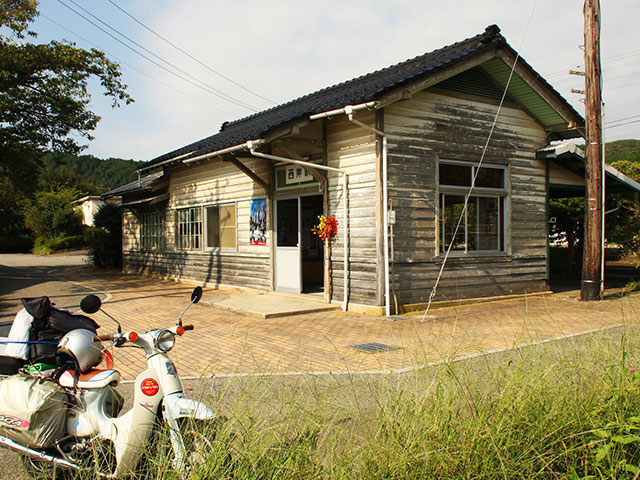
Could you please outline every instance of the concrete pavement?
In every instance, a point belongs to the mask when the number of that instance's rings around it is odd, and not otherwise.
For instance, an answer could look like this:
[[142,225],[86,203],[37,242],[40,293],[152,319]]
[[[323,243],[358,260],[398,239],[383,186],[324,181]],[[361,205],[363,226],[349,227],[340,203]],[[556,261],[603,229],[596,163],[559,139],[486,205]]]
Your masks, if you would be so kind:
[[[196,328],[178,339],[171,355],[182,376],[231,376],[235,375],[360,372],[364,373],[402,371],[431,363],[589,331],[621,324],[637,324],[640,317],[640,294],[614,295],[602,301],[586,303],[577,301],[577,291],[547,296],[534,296],[502,301],[432,310],[424,323],[418,315],[389,319],[335,311],[309,312],[301,315],[267,318],[228,310],[228,304],[281,303],[285,309],[296,300],[305,302],[305,298],[205,289],[203,302],[191,307],[184,317],[184,322],[194,324]],[[48,295],[61,306],[77,309],[81,298],[92,291],[104,298],[104,310],[119,320],[125,330],[143,331],[152,328],[172,326],[188,303],[192,285],[92,269],[72,258],[70,262],[41,259],[36,267],[28,267],[12,258],[0,254],[0,316],[5,317],[15,314],[22,296]],[[116,366],[127,380],[133,379],[147,364],[140,351],[132,348],[121,348],[114,351]],[[370,343],[399,348],[377,353],[367,353],[351,347]],[[92,316],[101,325],[100,334],[115,330],[115,324],[100,312]],[[315,298],[310,303],[327,307]],[[28,263],[30,255],[19,260]]]

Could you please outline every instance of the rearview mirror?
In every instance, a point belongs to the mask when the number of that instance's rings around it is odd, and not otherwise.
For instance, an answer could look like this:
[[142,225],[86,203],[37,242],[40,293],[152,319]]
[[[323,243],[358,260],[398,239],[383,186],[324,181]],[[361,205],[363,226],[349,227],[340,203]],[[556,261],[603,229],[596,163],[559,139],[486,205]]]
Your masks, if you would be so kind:
[[203,289],[199,286],[195,287],[192,293],[191,298],[191,302],[194,303],[198,303],[202,297],[203,291]]
[[83,312],[88,314],[92,314],[97,312],[101,307],[101,302],[100,298],[93,294],[89,294],[81,301],[80,306]]

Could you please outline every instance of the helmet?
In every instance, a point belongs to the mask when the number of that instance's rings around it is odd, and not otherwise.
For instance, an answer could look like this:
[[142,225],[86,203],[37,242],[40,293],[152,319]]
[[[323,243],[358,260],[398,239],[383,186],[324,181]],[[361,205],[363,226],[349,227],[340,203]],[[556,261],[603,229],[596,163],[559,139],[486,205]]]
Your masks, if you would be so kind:
[[83,374],[85,373],[100,362],[102,351],[100,342],[94,339],[95,333],[89,330],[83,329],[75,329],[64,335],[58,344],[56,355],[58,365],[61,366],[71,360]]

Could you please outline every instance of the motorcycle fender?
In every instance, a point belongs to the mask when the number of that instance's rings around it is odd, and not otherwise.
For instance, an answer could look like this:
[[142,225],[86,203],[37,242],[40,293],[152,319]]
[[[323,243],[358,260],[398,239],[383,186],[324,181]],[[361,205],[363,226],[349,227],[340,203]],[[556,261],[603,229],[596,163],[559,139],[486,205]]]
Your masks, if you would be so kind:
[[163,403],[166,414],[173,419],[188,417],[201,420],[216,419],[216,414],[210,408],[203,403],[199,401],[185,398],[181,392],[178,392],[164,396]]

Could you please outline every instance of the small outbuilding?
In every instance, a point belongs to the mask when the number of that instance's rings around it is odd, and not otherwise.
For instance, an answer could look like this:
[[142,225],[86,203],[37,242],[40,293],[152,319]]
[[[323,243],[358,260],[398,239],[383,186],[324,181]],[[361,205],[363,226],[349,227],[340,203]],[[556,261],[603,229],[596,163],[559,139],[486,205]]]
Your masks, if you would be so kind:
[[[123,262],[125,271],[192,280],[205,284],[324,295],[327,301],[340,302],[345,309],[382,314],[426,304],[440,270],[446,250],[451,252],[435,300],[453,300],[547,290],[548,226],[548,199],[558,186],[551,178],[570,178],[572,187],[584,185],[573,158],[567,164],[550,143],[583,136],[584,120],[565,99],[510,47],[495,24],[477,36],[313,93],[246,118],[224,124],[218,133],[150,160],[140,168],[141,180],[113,191],[122,197],[124,216]],[[311,231],[321,215],[334,215],[338,222],[338,234],[325,243]],[[619,176],[611,180],[622,190],[637,188]]]

